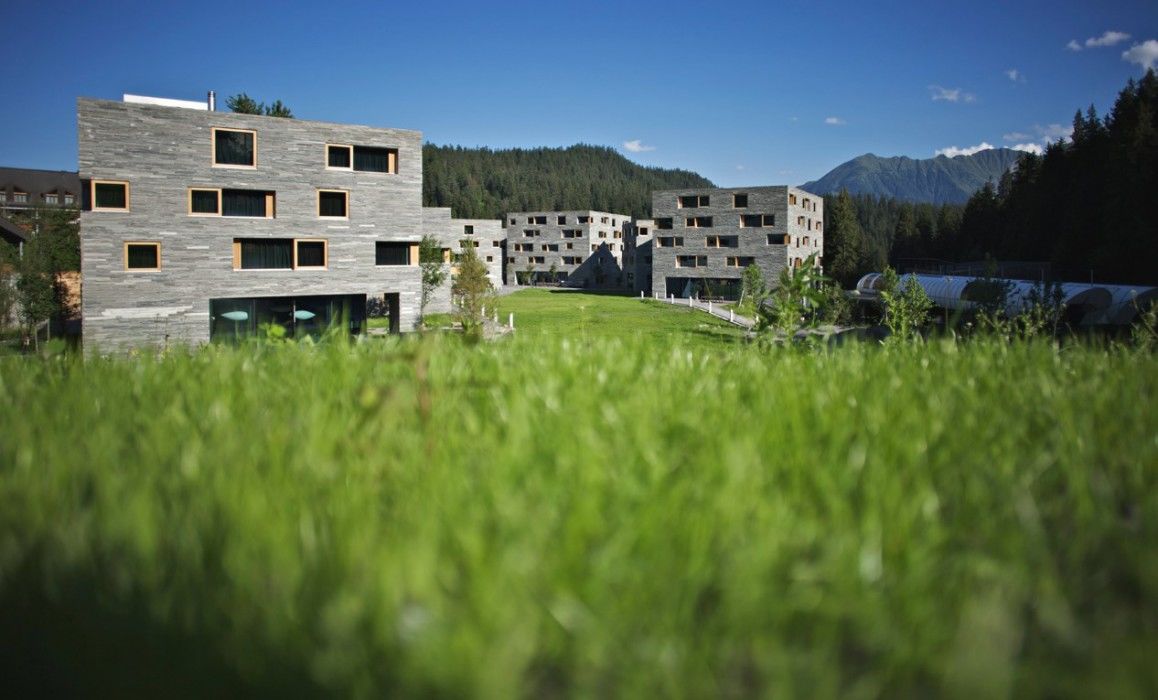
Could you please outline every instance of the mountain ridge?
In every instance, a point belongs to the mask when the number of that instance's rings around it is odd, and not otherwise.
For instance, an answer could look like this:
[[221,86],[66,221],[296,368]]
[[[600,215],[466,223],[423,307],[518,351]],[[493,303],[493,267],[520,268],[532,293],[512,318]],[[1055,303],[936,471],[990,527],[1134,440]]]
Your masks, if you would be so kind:
[[837,166],[820,178],[801,185],[803,189],[818,195],[833,194],[845,188],[852,194],[869,194],[912,202],[964,204],[975,191],[991,180],[995,185],[1005,172],[1014,167],[1023,154],[1019,151],[1004,148],[984,150],[971,155],[951,157],[940,155],[927,159],[916,159],[906,156],[883,157],[868,152]]

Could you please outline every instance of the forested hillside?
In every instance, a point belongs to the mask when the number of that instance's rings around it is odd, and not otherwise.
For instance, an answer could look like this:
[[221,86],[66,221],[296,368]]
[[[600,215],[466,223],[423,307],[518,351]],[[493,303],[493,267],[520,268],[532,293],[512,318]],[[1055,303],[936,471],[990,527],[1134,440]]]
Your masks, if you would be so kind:
[[1023,153],[1015,169],[975,193],[964,207],[902,203],[882,197],[841,195],[826,197],[826,269],[847,286],[861,274],[881,268],[887,258],[904,269],[906,261],[929,258],[947,261],[1010,260],[1050,262],[1054,279],[1108,283],[1158,285],[1158,76],[1152,69],[1139,81],[1131,80],[1119,95],[1109,115],[1101,119],[1093,109],[1075,115],[1072,141],[1051,144],[1042,157]]
[[822,195],[835,194],[845,190],[854,195],[873,195],[911,202],[926,202],[936,204],[953,203],[962,204],[988,181],[997,182],[1018,160],[1021,152],[1008,149],[989,149],[972,155],[952,157],[940,156],[928,159],[914,159],[906,157],[883,158],[872,154],[865,154],[838,166],[818,180],[807,183],[801,187],[811,192]]
[[611,148],[583,145],[559,148],[492,150],[426,144],[423,149],[424,171],[423,206],[451,207],[454,216],[462,218],[499,218],[511,211],[595,209],[645,218],[651,215],[651,191],[691,187],[712,187],[710,181],[692,172],[644,167],[630,161]]

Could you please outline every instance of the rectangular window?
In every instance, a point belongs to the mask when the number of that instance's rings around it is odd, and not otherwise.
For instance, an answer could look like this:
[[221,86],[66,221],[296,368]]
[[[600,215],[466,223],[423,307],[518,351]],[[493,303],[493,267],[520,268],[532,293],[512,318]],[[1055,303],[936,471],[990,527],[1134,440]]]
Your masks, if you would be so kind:
[[545,264],[545,256],[533,256],[529,259],[532,263]]
[[815,230],[819,232],[822,230],[822,222],[818,220],[815,224]]
[[360,172],[372,172],[396,174],[398,167],[398,153],[397,149],[379,147],[355,146],[353,148],[353,170]]
[[348,206],[349,192],[340,190],[318,190],[318,216],[326,218],[348,218]]
[[516,220],[515,218],[511,218],[510,221],[510,225],[514,226],[515,224],[516,226]]
[[493,261],[493,256],[488,255],[487,257],[486,255],[486,262],[488,263],[492,263]]
[[790,194],[789,197],[789,204],[792,205],[796,205],[797,202],[797,198],[795,194]]
[[299,269],[312,268],[327,268],[327,242],[323,240],[296,240],[295,268]]
[[212,166],[257,168],[257,131],[212,127],[213,147]]
[[655,228],[658,230],[671,230],[673,227],[673,218],[659,218],[655,220]]
[[464,234],[466,235],[470,235],[474,234],[474,226],[472,225],[464,225]]
[[12,201],[15,203],[27,203],[28,199],[28,194],[24,192],[16,191],[12,195]]
[[[93,180],[92,185],[92,211],[128,211],[130,202],[129,193],[129,183],[123,182]],[[18,199],[15,201],[23,201]]]
[[63,201],[65,205],[73,205],[75,201],[74,195],[70,193],[63,194]]
[[709,216],[705,217],[686,217],[686,227],[692,228],[713,227],[713,218]]
[[676,267],[691,268],[707,266],[707,256],[676,256]]
[[319,239],[254,239],[236,238],[233,242],[234,270],[256,270],[325,268],[328,263],[328,248],[327,241]]
[[722,248],[737,248],[739,239],[738,236],[710,236],[706,237],[706,247]]
[[221,211],[220,202],[221,190],[215,189],[189,189],[189,214],[216,215],[220,215]]
[[59,196],[54,193],[52,194],[44,194],[44,198],[45,204],[50,205],[54,205],[58,204],[59,200]]
[[787,238],[786,234],[767,234],[767,245],[787,245]]
[[327,156],[326,167],[330,169],[351,170],[353,161],[353,150],[352,146],[346,145],[326,145]]
[[673,247],[682,246],[684,241],[683,237],[661,236],[656,238],[657,247]]
[[770,227],[775,225],[775,216],[772,214],[751,214],[751,215],[741,215],[741,227]]
[[557,219],[557,224],[560,225],[565,225],[566,223],[566,216],[558,216]]
[[748,194],[733,194],[733,208],[744,208],[748,207]]
[[269,191],[199,188],[190,188],[188,203],[190,215],[264,218],[273,218],[275,211],[275,192]]
[[538,235],[538,230],[528,229],[524,231],[524,237],[534,237]]
[[678,208],[689,208],[706,207],[710,206],[710,198],[706,195],[687,195],[677,197],[677,204]]
[[125,270],[161,270],[160,255],[160,242],[126,242],[124,248]]
[[805,217],[803,216],[798,216],[797,221],[797,225],[803,226],[805,222]]
[[379,266],[406,266],[411,265],[410,253],[412,244],[405,242],[392,242],[378,241],[375,245],[375,264]]
[[730,256],[726,258],[726,266],[731,267],[748,267],[749,265],[754,264],[754,257],[742,257]]
[[577,223],[582,224],[589,224],[592,220],[592,216],[577,216]]

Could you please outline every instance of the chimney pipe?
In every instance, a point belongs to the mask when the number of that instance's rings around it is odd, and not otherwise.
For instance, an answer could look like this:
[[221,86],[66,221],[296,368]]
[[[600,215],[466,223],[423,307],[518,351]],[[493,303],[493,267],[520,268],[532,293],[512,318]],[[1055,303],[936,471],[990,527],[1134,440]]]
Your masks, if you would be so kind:
[[208,105],[208,111],[216,111],[216,96],[215,91],[210,90],[208,93],[207,101]]

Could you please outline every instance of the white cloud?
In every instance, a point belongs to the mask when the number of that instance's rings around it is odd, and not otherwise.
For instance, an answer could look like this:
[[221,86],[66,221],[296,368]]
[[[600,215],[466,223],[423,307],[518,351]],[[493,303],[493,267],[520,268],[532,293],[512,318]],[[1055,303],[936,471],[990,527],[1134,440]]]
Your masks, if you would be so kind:
[[1026,143],[1021,143],[1008,147],[1013,150],[1033,153],[1040,156],[1045,152],[1042,146],[1031,142]]
[[1072,126],[1065,126],[1055,123],[1044,126],[1037,125],[1033,126],[1042,141],[1049,142],[1069,139],[1072,134]]
[[741,171],[745,170],[745,166],[743,165],[736,165],[736,169],[737,171]]
[[1006,141],[1023,141],[1031,138],[1031,135],[1023,132],[1012,132],[1003,135],[1003,139]]
[[846,121],[838,117],[832,116],[825,118],[824,123],[827,125],[833,125],[837,126],[846,124]]
[[1085,42],[1085,46],[1088,48],[1106,47],[1115,45],[1131,38],[1131,34],[1117,31],[1106,31],[1100,37],[1092,38],[1088,38]]
[[1155,67],[1158,62],[1158,40],[1150,39],[1140,44],[1136,44],[1122,54],[1122,59],[1140,65],[1145,72]]
[[640,139],[625,141],[622,145],[623,149],[632,153],[638,153],[652,151],[656,150],[654,146],[643,145]]
[[1012,81],[1016,83],[1025,83],[1026,79],[1024,75],[1017,69],[1013,68],[1004,72],[1007,77]]
[[1076,40],[1072,39],[1066,44],[1066,48],[1071,51],[1077,52],[1082,50],[1082,45]]
[[936,85],[930,85],[929,88],[931,95],[933,101],[946,101],[955,103],[962,102],[972,102],[976,99],[973,94],[966,92],[960,88],[949,89]]
[[935,156],[939,156],[943,155],[950,158],[964,155],[965,156],[972,155],[987,150],[993,149],[995,147],[987,142],[983,142],[973,147],[960,148],[953,146],[941,149],[935,151]]

